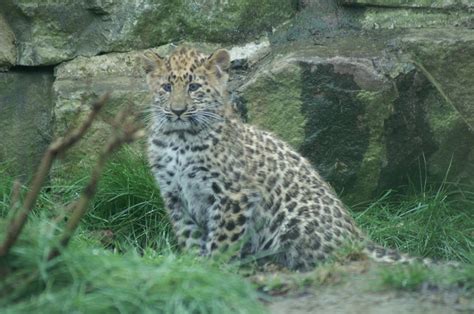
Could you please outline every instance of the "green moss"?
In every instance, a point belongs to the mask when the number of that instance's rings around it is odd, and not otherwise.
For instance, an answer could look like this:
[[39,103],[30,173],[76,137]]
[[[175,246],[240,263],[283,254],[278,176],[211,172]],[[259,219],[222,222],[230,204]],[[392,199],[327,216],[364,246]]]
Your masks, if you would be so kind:
[[276,26],[288,19],[295,13],[296,9],[293,1],[289,0],[265,0],[259,1],[247,0],[229,1],[221,2],[217,10],[214,1],[203,1],[199,2],[186,0],[182,0],[181,12],[179,14],[179,20],[182,24],[187,37],[191,37],[200,40],[219,42],[231,42],[242,41],[265,31],[271,31]]
[[472,15],[471,13],[463,12],[450,12],[428,11],[415,11],[408,9],[397,9],[375,8],[369,8],[366,12],[361,21],[362,27],[365,29],[373,29],[386,28],[390,29],[397,28],[419,28],[434,27],[453,26],[467,24],[471,23]]
[[[296,65],[286,65],[283,69],[267,72],[260,75],[244,92],[243,97],[248,105],[248,117],[250,122],[263,128],[274,132],[281,138],[297,149],[302,143],[304,139],[304,128],[307,121],[301,111],[302,102],[300,97],[301,93],[301,80],[300,82],[301,71],[300,67]],[[261,92],[263,91],[272,91],[270,92]]]
[[467,3],[460,0],[344,0],[344,3],[350,4],[365,5],[375,6],[390,7],[403,7],[426,8],[457,8],[468,7]]
[[377,189],[382,166],[386,159],[386,148],[384,138],[384,122],[389,117],[393,110],[391,102],[391,94],[384,92],[378,92],[362,91],[357,94],[356,98],[365,105],[365,114],[363,118],[363,125],[369,129],[368,138],[368,147],[364,154],[353,189],[356,193],[351,194],[349,197],[350,202],[363,201],[369,199]]
[[51,138],[52,119],[52,96],[51,90],[53,79],[52,69],[17,69],[4,73],[0,72],[0,162],[7,160],[12,160],[11,167],[12,174],[28,178],[38,163],[44,150],[47,146]]
[[368,144],[368,128],[364,127],[359,120],[365,113],[365,104],[354,96],[362,89],[356,82],[360,78],[355,74],[338,71],[338,67],[330,62],[315,65],[302,63],[303,69],[303,88],[301,97],[303,102],[302,110],[307,120],[305,127],[305,139],[300,149],[301,153],[311,161],[320,172],[323,177],[327,180],[338,190],[344,189],[348,193],[352,193],[353,182],[357,179],[357,172]]
[[437,151],[429,157],[428,164],[430,175],[439,180],[443,180],[447,176],[447,180],[459,181],[469,184],[473,184],[474,164],[471,162],[474,154],[474,137],[465,122],[457,111],[440,99],[435,97],[431,97],[433,98],[426,100],[430,102],[430,107],[427,116],[429,123],[438,147]]

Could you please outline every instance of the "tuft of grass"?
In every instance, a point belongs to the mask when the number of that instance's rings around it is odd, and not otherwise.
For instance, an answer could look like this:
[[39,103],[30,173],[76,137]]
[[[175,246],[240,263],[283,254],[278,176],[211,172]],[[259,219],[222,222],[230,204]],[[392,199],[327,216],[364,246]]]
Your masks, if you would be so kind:
[[[55,229],[60,228],[44,217],[32,217],[18,243],[14,246],[8,259],[1,261],[0,267],[9,273],[0,283],[0,305],[3,313],[23,313],[34,312],[39,309],[43,312],[123,313],[260,313],[264,310],[257,298],[257,294],[250,284],[231,271],[222,269],[219,265],[203,262],[192,256],[162,255],[151,249],[144,250],[143,256],[132,250],[123,255],[104,249],[86,233],[82,233],[73,238],[69,248],[63,251],[59,257],[51,261],[46,261],[47,251],[51,244]],[[11,267],[6,270],[7,264]]]
[[392,191],[387,192],[363,211],[355,213],[355,218],[358,224],[365,230],[374,241],[388,247],[392,247],[415,256],[430,257],[436,259],[455,260],[469,262],[471,257],[470,253],[474,250],[474,193],[461,189],[457,186],[445,183],[437,187],[424,186],[421,192],[412,189],[402,194],[397,194]]
[[123,249],[131,246],[143,249],[149,247],[157,248],[168,247],[175,242],[170,234],[170,226],[158,188],[150,172],[145,156],[129,148],[123,150],[110,161],[105,171],[92,207],[87,216],[85,223],[89,228],[97,230],[110,230],[113,235],[113,246]]
[[[170,231],[170,226],[158,188],[151,174],[145,157],[142,152],[135,150],[128,145],[115,154],[108,163],[99,182],[98,189],[86,216],[83,222],[83,226],[102,239],[104,244],[108,246],[123,252],[133,248],[143,250],[149,247],[157,249],[168,249],[174,245],[174,239]],[[50,192],[42,193],[44,199],[38,206],[41,211],[45,210],[59,215],[63,213],[68,204],[78,197],[88,179],[87,173],[82,177],[75,178],[72,182],[54,178],[50,186],[45,188]]]

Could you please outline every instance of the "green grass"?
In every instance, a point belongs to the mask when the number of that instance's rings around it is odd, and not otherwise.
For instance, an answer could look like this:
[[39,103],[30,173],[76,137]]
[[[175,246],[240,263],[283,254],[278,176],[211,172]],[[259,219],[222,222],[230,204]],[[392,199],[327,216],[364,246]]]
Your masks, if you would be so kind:
[[34,312],[41,308],[41,312],[52,313],[185,313],[259,313],[263,311],[254,288],[231,269],[227,270],[210,262],[203,262],[191,256],[169,254],[163,255],[151,249],[144,250],[143,255],[131,250],[124,254],[118,254],[104,248],[83,230],[74,239],[69,248],[56,259],[50,262],[46,261],[48,249],[54,241],[54,230],[60,227],[54,225],[47,219],[40,216],[32,218],[20,241],[14,247],[8,259],[1,261],[0,268],[9,268],[11,275],[0,281],[0,307],[3,313],[25,313]]
[[[174,243],[169,224],[158,189],[150,172],[145,156],[129,147],[125,147],[111,158],[106,167],[99,183],[97,192],[84,219],[84,227],[88,230],[93,231],[96,236],[106,235],[103,242],[109,246],[123,252],[131,248],[143,249],[148,248],[160,249],[172,247]],[[54,179],[50,185],[44,188],[49,191],[42,194],[38,207],[41,212],[46,211],[59,216],[71,201],[79,196],[88,179],[87,172],[84,177],[76,178],[73,182],[62,180],[60,176]],[[54,171],[62,171],[58,166]]]
[[159,193],[144,156],[128,148],[120,152],[108,165],[103,177],[100,182],[98,192],[94,200],[93,205],[86,218],[85,225],[96,230],[110,230],[113,234],[113,246],[125,250],[125,246],[137,247],[142,249],[151,247],[156,249],[173,245],[174,241],[170,233],[170,226]]
[[462,189],[458,186],[444,183],[438,186],[424,186],[421,191],[411,188],[401,193],[388,192],[371,204],[364,211],[355,213],[355,218],[360,227],[366,231],[374,241],[385,246],[395,248],[412,255],[447,260],[455,260],[473,263],[471,254],[474,250],[474,193]]

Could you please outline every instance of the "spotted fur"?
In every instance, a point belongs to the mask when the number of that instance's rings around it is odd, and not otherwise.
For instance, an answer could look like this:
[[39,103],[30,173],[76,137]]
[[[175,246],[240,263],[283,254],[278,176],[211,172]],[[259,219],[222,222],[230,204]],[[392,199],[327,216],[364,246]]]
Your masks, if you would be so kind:
[[[308,161],[272,134],[243,123],[233,114],[227,92],[227,84],[230,59],[227,51],[219,50],[209,56],[188,48],[179,48],[167,59],[149,52],[144,58],[148,85],[154,97],[149,138],[149,161],[169,213],[180,246],[188,250],[195,249],[205,256],[237,246],[239,256],[271,256],[274,261],[290,268],[306,269],[324,260],[346,241],[364,241],[363,235],[334,191],[321,177]],[[366,243],[364,251],[378,261],[405,261],[409,259],[394,251]]]

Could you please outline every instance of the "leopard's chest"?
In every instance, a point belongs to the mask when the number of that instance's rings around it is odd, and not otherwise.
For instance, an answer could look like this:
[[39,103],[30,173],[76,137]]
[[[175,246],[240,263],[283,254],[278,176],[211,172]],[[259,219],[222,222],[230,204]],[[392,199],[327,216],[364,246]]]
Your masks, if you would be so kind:
[[212,188],[212,173],[216,173],[207,157],[206,151],[193,149],[194,146],[183,147],[173,146],[160,150],[157,158],[160,162],[161,166],[155,172],[155,177],[158,182],[162,194],[164,198],[170,197],[177,198],[183,210],[187,211],[197,221],[204,224],[207,219],[208,208],[213,204],[215,199],[213,195],[215,193]]

